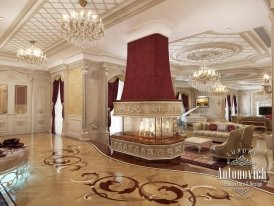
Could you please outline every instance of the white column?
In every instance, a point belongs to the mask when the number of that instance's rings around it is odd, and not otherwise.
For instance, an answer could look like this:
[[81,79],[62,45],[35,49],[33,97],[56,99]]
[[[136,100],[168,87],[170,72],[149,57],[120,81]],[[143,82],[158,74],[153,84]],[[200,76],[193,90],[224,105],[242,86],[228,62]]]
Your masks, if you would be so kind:
[[83,130],[85,126],[85,131],[81,137],[86,140],[90,139],[93,140],[98,141],[105,144],[109,144],[109,141],[107,127],[107,108],[106,104],[107,98],[106,81],[107,83],[106,74],[106,69],[101,63],[88,61],[85,60],[86,64],[86,75],[84,84],[83,89],[85,90],[85,94],[83,99],[85,103],[83,110],[83,126]]
[[83,90],[82,96],[83,94],[82,99],[83,99],[82,102],[82,133],[85,134],[83,133],[87,132],[87,112],[86,107],[87,103],[86,105],[87,100],[86,95],[87,97],[87,87],[86,89],[87,85],[86,86],[87,82],[87,75],[88,73],[87,68],[85,65],[82,69],[82,92]]

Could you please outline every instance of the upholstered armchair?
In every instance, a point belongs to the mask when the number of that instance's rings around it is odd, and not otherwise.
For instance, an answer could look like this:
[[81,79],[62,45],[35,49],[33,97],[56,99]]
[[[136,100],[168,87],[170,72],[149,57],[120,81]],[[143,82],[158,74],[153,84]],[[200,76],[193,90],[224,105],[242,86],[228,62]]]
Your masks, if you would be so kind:
[[227,159],[228,163],[231,159],[235,159],[240,156],[240,154],[237,149],[241,147],[241,139],[245,128],[241,128],[236,130],[231,131],[229,136],[226,142],[225,142],[220,145],[212,145],[210,148],[211,154],[212,152],[213,157],[225,159]]
[[241,148],[244,149],[248,150],[251,149],[252,140],[254,128],[254,126],[246,126],[242,136],[241,143]]

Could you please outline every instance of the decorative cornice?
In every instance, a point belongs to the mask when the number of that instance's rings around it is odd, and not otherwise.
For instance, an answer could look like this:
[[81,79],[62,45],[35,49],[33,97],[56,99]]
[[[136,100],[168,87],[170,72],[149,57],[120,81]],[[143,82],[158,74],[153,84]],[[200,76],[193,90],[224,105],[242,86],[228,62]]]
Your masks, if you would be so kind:
[[87,69],[96,69],[100,68],[100,64],[101,63],[97,62],[86,60],[82,59],[84,60],[80,60],[72,63],[68,65],[68,69],[74,69],[78,68]]
[[[113,14],[106,16],[105,18],[103,15],[103,21],[106,28],[110,28],[110,27],[123,21],[135,15],[164,1],[165,0],[154,0],[138,1],[140,0],[134,1],[132,4],[132,0],[129,1],[131,2],[129,5],[125,6],[124,4],[120,5],[125,7],[122,8],[117,8],[110,12]],[[125,3],[127,3],[126,0]]]
[[63,39],[61,39],[61,40],[57,42],[53,45],[50,47],[46,49],[44,53],[46,53],[49,58],[56,54],[65,50],[66,49],[71,47],[72,46],[71,43],[70,43]]
[[121,65],[105,62],[104,62],[101,64],[103,65],[101,66],[107,70],[120,70],[124,71],[126,68],[126,67]]
[[56,66],[50,69],[49,68],[49,72],[52,73],[50,74],[62,71],[67,69],[68,67],[68,65],[66,64],[63,64]]
[[9,71],[13,71],[23,74],[41,75],[48,75],[49,77],[49,73],[48,71],[40,70],[34,70],[34,71],[30,69],[26,68],[12,66],[0,65],[0,72]]

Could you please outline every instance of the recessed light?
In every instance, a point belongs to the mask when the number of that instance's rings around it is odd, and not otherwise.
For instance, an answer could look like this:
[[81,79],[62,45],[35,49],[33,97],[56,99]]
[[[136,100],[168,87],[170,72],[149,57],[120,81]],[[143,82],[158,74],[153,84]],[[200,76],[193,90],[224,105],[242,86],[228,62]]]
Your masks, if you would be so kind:
[[0,16],[0,20],[4,19],[5,18]]
[[232,29],[230,28],[226,28],[226,31],[230,31]]

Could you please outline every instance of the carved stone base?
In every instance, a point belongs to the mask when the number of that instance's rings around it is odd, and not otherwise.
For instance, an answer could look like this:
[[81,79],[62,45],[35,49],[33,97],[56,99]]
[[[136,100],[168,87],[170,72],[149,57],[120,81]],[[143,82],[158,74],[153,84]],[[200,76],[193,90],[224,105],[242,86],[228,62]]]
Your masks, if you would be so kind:
[[146,144],[135,142],[123,140],[115,138],[111,138],[111,146],[112,150],[117,152],[122,153],[140,158],[148,160],[169,160],[174,159],[181,156],[181,155],[183,151],[183,141],[170,144],[163,144],[159,145],[153,144]]

